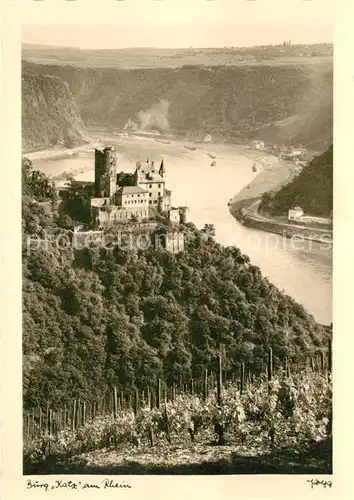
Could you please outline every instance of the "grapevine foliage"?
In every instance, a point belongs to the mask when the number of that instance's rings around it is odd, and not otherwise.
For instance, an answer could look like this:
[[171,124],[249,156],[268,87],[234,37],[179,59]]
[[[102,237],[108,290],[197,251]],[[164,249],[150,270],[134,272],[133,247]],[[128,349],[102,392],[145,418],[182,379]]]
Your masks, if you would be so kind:
[[270,382],[260,379],[252,383],[241,395],[236,386],[231,385],[222,391],[222,405],[218,404],[215,392],[210,394],[205,401],[198,395],[178,394],[173,401],[164,402],[159,409],[143,405],[136,414],[130,409],[118,411],[116,419],[111,415],[99,416],[74,431],[70,430],[60,431],[54,436],[44,435],[25,442],[24,455],[31,463],[43,460],[49,455],[62,459],[85,452],[112,447],[119,447],[128,444],[139,446],[153,444],[152,439],[180,439],[187,438],[198,439],[212,436],[216,429],[223,429],[227,436],[227,442],[252,447],[260,447],[304,449],[313,442],[325,439],[331,435],[332,403],[332,391],[331,382],[326,374],[306,372],[289,377],[276,376]]

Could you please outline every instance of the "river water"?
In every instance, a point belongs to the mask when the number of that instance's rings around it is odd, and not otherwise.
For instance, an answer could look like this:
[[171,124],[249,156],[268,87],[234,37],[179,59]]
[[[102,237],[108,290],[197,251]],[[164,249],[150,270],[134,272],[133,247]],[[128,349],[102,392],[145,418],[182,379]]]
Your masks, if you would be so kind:
[[[332,320],[332,249],[322,244],[304,240],[295,242],[280,236],[244,227],[232,217],[226,203],[256,176],[252,171],[252,162],[245,154],[245,150],[237,146],[214,145],[208,144],[196,145],[196,150],[187,149],[184,142],[162,143],[150,138],[135,137],[122,137],[118,135],[107,135],[96,134],[93,139],[116,145],[118,161],[118,171],[133,171],[137,160],[143,161],[148,157],[158,163],[163,155],[166,170],[166,185],[172,192],[172,205],[186,205],[190,207],[189,218],[200,228],[206,223],[212,223],[216,229],[216,240],[225,245],[235,245],[245,254],[249,256],[252,263],[258,266],[264,275],[279,288],[303,305],[320,323],[329,324]],[[86,180],[94,180],[94,153],[92,149],[61,158],[48,158],[34,161],[35,167],[53,176],[70,171],[75,173],[76,178]],[[207,153],[216,154],[216,165],[212,168]]]

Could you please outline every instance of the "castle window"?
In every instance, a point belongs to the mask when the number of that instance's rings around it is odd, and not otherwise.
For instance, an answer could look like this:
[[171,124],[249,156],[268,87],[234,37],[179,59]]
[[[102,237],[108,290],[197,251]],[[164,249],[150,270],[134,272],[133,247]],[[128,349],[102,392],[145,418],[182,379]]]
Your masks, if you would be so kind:
[[149,204],[152,204],[152,200],[149,200]]
[[162,187],[161,186],[161,184],[158,184],[158,188]]
[[154,200],[154,204],[157,204],[157,200]]
[[152,193],[149,193],[150,198],[152,195]]
[[149,188],[151,189],[152,188],[152,184],[149,184]]
[[162,193],[158,192],[158,196],[162,195],[160,194]]

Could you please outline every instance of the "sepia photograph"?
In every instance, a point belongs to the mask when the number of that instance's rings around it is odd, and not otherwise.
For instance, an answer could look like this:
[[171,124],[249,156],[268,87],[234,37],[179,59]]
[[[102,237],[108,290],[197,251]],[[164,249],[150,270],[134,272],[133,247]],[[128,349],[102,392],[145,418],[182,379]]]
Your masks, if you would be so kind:
[[333,172],[333,31],[328,24],[234,24],[150,24],[147,30],[140,24],[23,24],[21,38],[22,188],[22,347],[23,475],[205,475],[310,474],[316,478],[332,473],[332,322]]

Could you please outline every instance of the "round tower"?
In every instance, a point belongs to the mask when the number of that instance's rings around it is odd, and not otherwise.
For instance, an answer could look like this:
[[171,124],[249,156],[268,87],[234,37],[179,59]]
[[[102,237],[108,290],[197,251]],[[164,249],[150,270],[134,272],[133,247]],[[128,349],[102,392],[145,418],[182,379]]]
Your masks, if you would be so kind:
[[181,207],[179,207],[180,222],[181,224],[185,224],[187,223],[189,208],[185,206]]
[[108,146],[102,149],[98,148],[95,149],[95,197],[112,197],[116,190],[116,180],[117,176],[116,167],[116,149],[112,146]]
[[163,203],[164,201],[163,196],[160,195],[158,198],[157,203],[157,210],[160,212],[162,212],[164,207],[163,208]]

